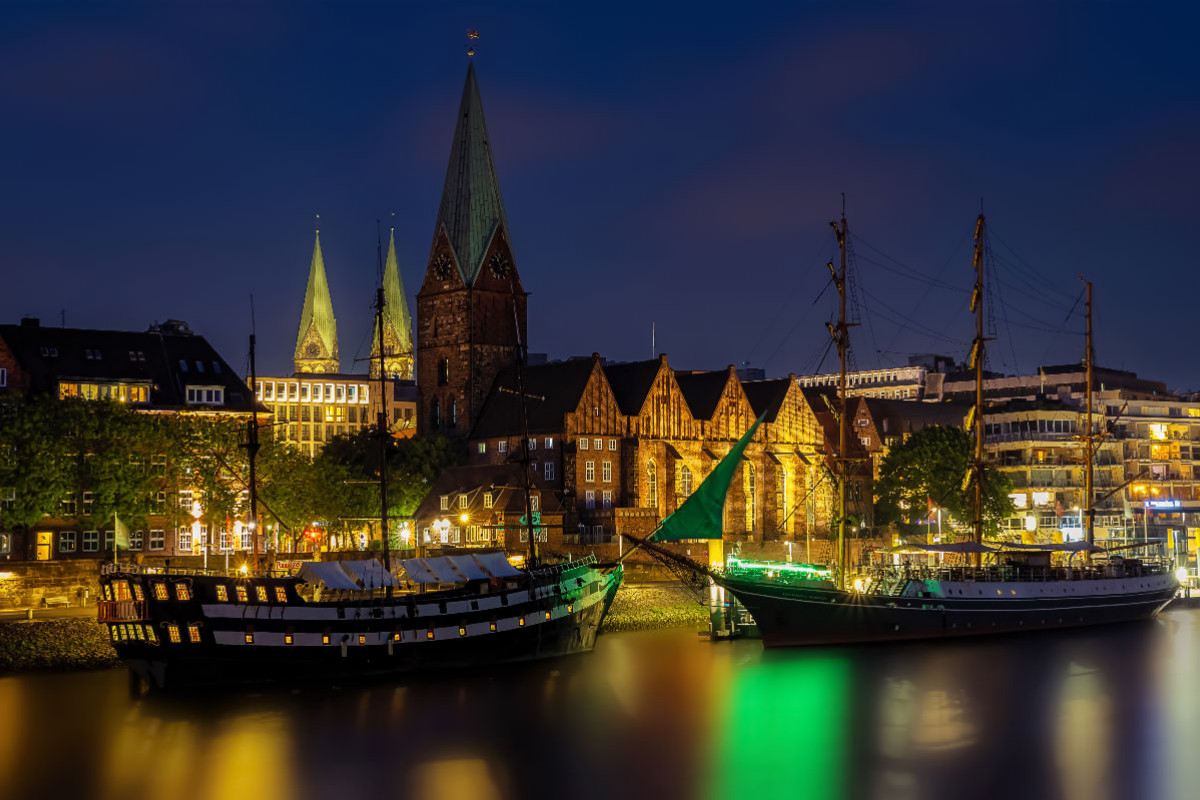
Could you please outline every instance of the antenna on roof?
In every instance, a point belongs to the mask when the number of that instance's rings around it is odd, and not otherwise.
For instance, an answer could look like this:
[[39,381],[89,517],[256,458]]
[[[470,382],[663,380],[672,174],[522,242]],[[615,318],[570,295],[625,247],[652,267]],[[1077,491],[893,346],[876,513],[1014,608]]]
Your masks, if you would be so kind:
[[470,57],[475,55],[475,51],[471,41],[479,39],[479,31],[476,29],[468,29],[467,34],[468,44],[466,53]]
[[655,323],[656,322],[652,321],[651,340],[651,347],[650,358],[652,361],[655,357],[656,346],[655,339]]
[[320,218],[319,213],[315,213],[314,218],[314,224],[315,232],[319,234]]

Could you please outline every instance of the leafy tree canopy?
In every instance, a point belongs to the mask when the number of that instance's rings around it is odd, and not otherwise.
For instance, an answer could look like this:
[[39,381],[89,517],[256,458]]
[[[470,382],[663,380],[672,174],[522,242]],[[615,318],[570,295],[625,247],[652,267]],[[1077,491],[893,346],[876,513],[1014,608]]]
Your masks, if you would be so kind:
[[[969,523],[974,517],[974,490],[972,486],[963,487],[964,478],[971,465],[974,443],[973,438],[957,427],[931,426],[922,429],[888,451],[881,464],[879,478],[875,485],[875,519],[878,524],[894,524],[903,533],[915,533],[918,522],[928,516],[929,501],[961,523]],[[1000,522],[1014,512],[1014,506],[1008,495],[1011,491],[1011,482],[1005,474],[995,470],[985,470],[983,485],[983,516],[985,532],[993,534],[998,530]]]

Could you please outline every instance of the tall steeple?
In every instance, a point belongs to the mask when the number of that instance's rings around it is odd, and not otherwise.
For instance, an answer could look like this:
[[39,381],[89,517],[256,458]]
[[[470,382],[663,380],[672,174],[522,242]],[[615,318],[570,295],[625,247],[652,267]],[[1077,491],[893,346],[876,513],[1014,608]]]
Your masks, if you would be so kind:
[[435,230],[444,228],[464,283],[469,286],[473,284],[480,272],[491,241],[501,231],[506,238],[508,229],[474,66],[470,62],[463,91]]
[[295,373],[336,373],[340,370],[335,318],[324,267],[318,228],[315,233],[315,240],[307,287],[294,355]]
[[450,157],[424,280],[417,296],[417,347],[418,431],[468,437],[497,373],[514,364],[526,332],[527,297],[515,266],[501,194],[473,63],[468,68],[451,146]]
[[[385,375],[403,380],[413,380],[413,358],[411,320],[403,285],[399,273],[393,226],[389,235],[389,246],[383,278],[384,298],[383,324],[384,328],[384,369]],[[377,320],[372,337],[372,347],[370,364],[371,376],[377,378],[379,371],[379,325]]]

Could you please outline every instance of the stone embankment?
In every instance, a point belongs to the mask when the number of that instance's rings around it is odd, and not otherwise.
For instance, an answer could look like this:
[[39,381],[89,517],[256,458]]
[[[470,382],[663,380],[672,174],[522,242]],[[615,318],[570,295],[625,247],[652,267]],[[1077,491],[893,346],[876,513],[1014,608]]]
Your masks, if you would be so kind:
[[[91,617],[74,616],[0,622],[0,675],[17,672],[103,669],[118,665],[116,655],[109,642],[106,629]],[[691,592],[674,582],[624,584],[617,594],[603,628],[605,632],[633,631],[680,627],[699,628],[707,625],[708,613]]]
[[602,629],[605,632],[617,632],[685,627],[694,628],[707,627],[709,618],[707,608],[699,603],[695,595],[677,582],[623,584],[618,591]]

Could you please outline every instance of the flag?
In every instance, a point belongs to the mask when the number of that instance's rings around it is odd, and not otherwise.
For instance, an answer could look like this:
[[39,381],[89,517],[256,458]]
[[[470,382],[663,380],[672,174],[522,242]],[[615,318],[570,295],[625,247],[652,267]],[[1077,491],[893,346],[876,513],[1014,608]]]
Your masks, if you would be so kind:
[[932,522],[936,516],[937,507],[934,503],[929,495],[927,495],[927,521]]
[[1062,517],[1064,514],[1064,509],[1062,505],[1060,500],[1056,499],[1055,502],[1055,513],[1057,517]]
[[114,548],[118,549],[122,548],[129,549],[129,530],[127,526],[119,520],[118,514],[114,513],[114,529],[115,533]]

